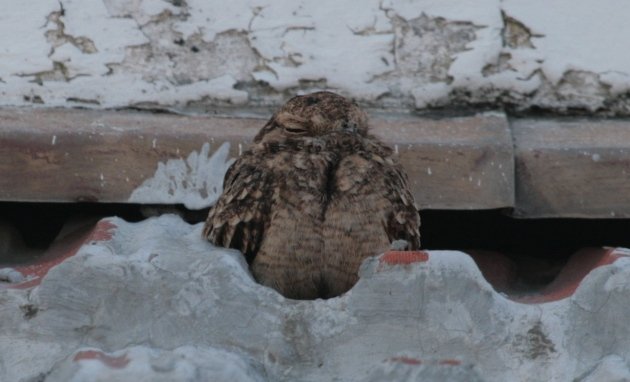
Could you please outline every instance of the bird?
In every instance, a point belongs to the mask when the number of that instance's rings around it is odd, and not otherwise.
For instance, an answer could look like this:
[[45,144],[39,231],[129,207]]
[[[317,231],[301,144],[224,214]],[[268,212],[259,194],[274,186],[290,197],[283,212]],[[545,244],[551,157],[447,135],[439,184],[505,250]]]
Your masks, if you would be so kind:
[[332,92],[322,91],[291,98],[274,114],[255,136],[252,144],[231,166],[225,174],[222,194],[210,209],[202,233],[203,237],[217,246],[240,250],[247,260],[253,277],[258,283],[272,288],[288,299],[325,299],[339,296],[351,289],[358,280],[358,270],[363,260],[404,244],[400,249],[416,250],[420,248],[420,216],[408,184],[408,178],[391,148],[369,133],[367,114],[353,101]]

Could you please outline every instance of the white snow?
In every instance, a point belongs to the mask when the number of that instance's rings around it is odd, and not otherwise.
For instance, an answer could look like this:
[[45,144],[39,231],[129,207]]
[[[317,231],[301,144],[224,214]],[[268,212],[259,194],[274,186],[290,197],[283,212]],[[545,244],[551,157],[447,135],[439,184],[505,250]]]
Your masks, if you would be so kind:
[[13,283],[18,283],[24,281],[25,279],[24,275],[18,271],[12,268],[0,268],[0,283],[4,282]]
[[201,209],[212,205],[223,191],[223,178],[227,170],[234,160],[228,158],[229,152],[229,143],[225,142],[214,152],[210,153],[210,144],[206,142],[202,146],[200,152],[194,151],[185,159],[170,159],[166,163],[160,162],[154,176],[148,179],[131,194],[129,202],[140,203],[148,201],[152,203],[177,204],[183,204],[190,209]]

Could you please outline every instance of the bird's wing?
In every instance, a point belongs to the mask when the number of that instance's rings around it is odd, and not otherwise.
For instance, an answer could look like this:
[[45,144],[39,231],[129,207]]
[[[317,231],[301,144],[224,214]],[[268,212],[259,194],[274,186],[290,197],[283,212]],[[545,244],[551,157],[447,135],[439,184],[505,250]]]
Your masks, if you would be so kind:
[[391,164],[387,163],[389,158],[385,158],[385,165],[381,168],[384,184],[383,195],[389,202],[386,218],[383,223],[390,242],[401,239],[407,241],[411,250],[416,250],[420,249],[420,235],[419,231],[420,223],[420,217],[412,195],[409,188],[407,175],[397,163]]
[[240,250],[250,262],[259,249],[266,229],[269,223],[269,213],[272,201],[274,174],[263,168],[264,164],[250,152],[246,152],[228,170],[224,179],[224,191],[214,206],[211,208],[203,230],[203,236],[215,245]]
[[[370,137],[365,141],[363,149],[352,155],[345,158],[340,164],[336,174],[336,191],[339,204],[358,204],[362,206],[362,211],[351,211],[358,220],[361,215],[370,214],[362,219],[368,219],[372,222],[378,218],[390,243],[396,240],[406,240],[411,250],[420,249],[420,218],[409,188],[407,175],[393,157],[392,151],[389,147]],[[336,206],[336,210],[342,210],[343,206]]]

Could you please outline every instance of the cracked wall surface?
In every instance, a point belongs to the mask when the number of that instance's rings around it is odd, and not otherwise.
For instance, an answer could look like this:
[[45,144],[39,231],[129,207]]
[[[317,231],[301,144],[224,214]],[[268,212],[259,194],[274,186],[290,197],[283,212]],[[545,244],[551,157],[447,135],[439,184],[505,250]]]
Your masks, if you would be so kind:
[[358,4],[323,0],[316,3],[301,1],[238,0],[229,2],[193,0],[39,0],[37,4],[21,3],[0,14],[0,105],[28,105],[102,107],[149,107],[181,109],[192,107],[277,105],[292,94],[323,89],[337,91],[372,107],[403,110],[450,106],[498,105],[520,110],[542,109],[557,112],[587,111],[618,115],[630,115],[630,62],[626,39],[630,26],[625,19],[630,6],[620,0],[608,0],[597,4],[559,0],[551,7],[543,1],[487,0],[470,3],[459,0],[368,0]]

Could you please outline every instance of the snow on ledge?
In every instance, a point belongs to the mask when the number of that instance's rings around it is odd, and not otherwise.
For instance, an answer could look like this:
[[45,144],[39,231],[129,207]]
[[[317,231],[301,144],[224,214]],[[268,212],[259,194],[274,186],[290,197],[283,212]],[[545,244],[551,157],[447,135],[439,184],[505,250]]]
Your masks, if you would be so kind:
[[233,163],[234,159],[228,159],[230,143],[224,142],[215,152],[210,155],[210,144],[206,142],[202,146],[200,152],[194,151],[185,159],[170,159],[166,163],[160,162],[154,175],[133,191],[129,199],[129,203],[147,203],[182,204],[189,209],[202,209],[213,205],[223,191],[223,178],[229,166]]

